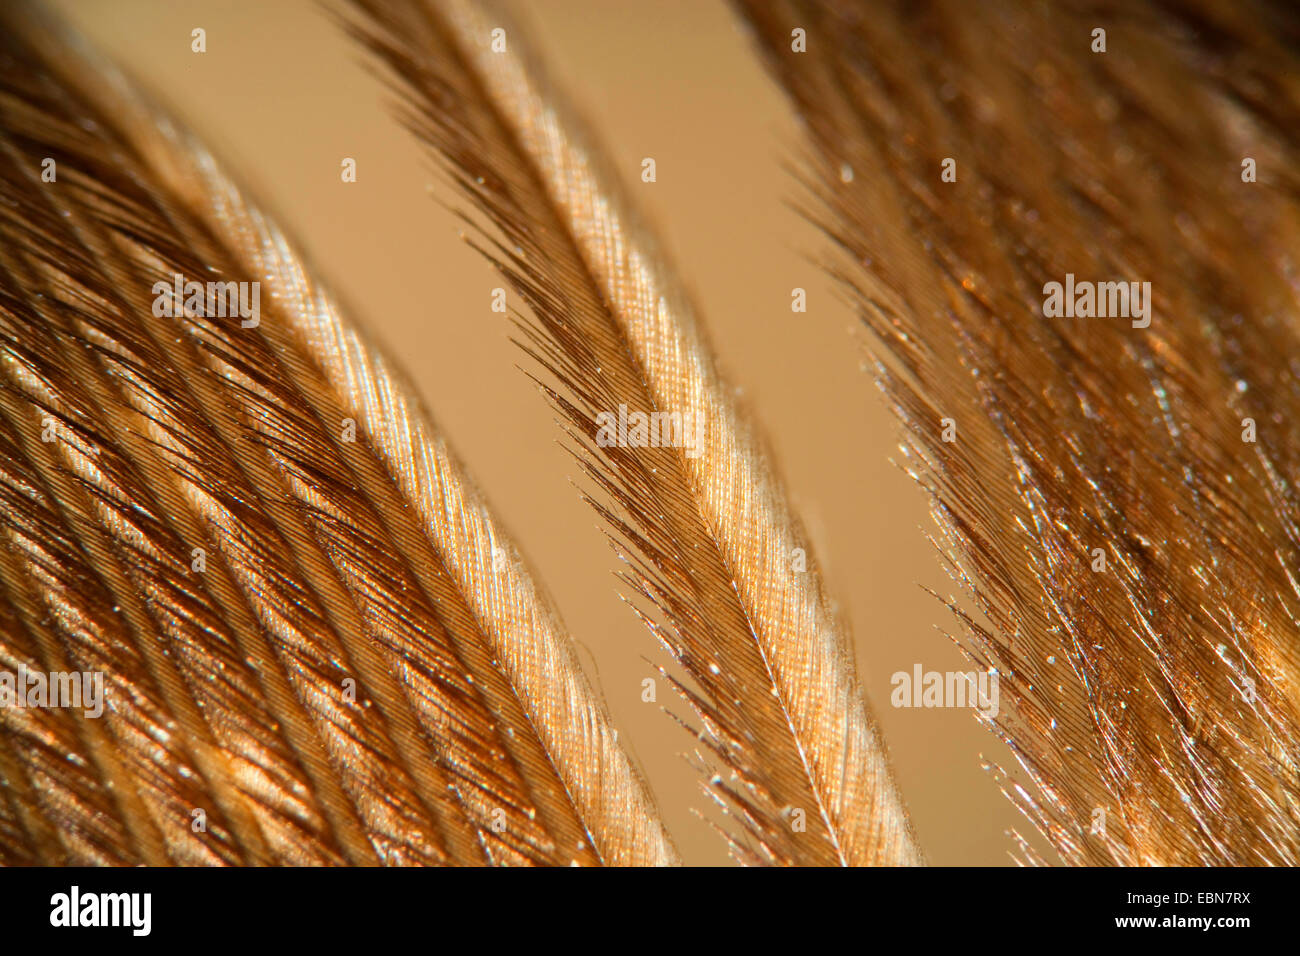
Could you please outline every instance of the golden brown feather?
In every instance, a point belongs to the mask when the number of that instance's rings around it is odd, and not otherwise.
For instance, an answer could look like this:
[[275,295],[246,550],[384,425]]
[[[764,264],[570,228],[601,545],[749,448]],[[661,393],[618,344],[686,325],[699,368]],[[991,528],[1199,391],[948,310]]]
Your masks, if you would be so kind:
[[[2,844],[6,862],[135,863],[671,863],[676,857],[651,798],[584,678],[556,614],[394,368],[344,319],[280,233],[231,186],[205,151],[69,38],[22,11],[9,13],[0,56],[0,491],[3,495],[0,666],[104,672],[108,702],[102,721],[63,710],[4,709],[0,831],[22,835]],[[187,309],[173,318],[155,312],[155,284],[178,275],[200,282],[260,280],[264,291],[258,325]],[[45,157],[56,160],[56,181],[40,179]]]
[[[804,170],[809,212],[838,245],[830,267],[851,291],[870,334],[880,382],[904,426],[909,466],[931,492],[954,572],[987,620],[962,615],[970,650],[1001,675],[1002,711],[998,727],[1034,784],[1007,790],[1067,862],[1078,864],[1295,864],[1300,857],[1300,655],[1296,479],[1300,478],[1300,394],[1293,357],[1300,343],[1295,285],[1300,111],[1294,11],[1280,4],[1144,3],[1059,4],[857,3],[846,0],[739,0],[738,5],[807,127],[812,149]],[[1150,281],[1154,308],[1148,329],[1121,318],[1046,318],[1046,285],[1069,273],[1087,281]],[[1256,160],[1259,182],[1243,182],[1243,159]],[[956,159],[956,182],[940,178],[947,158]],[[1106,29],[1107,50],[1093,52],[1096,28]],[[943,419],[954,420],[957,441],[943,441]],[[805,30],[806,53],[792,48],[793,30]],[[1246,441],[1246,418],[1258,425],[1257,441]]]
[[[915,863],[921,858],[854,667],[846,626],[834,615],[811,556],[806,573],[796,567],[795,548],[811,551],[755,431],[736,408],[689,302],[585,134],[526,54],[526,35],[497,10],[471,4],[357,0],[352,28],[380,59],[396,87],[400,112],[417,135],[437,150],[447,175],[491,222],[479,242],[527,308],[518,314],[524,347],[552,376],[544,389],[562,414],[582,467],[599,490],[597,505],[628,565],[627,585],[648,602],[641,615],[690,677],[690,686],[678,685],[698,713],[714,795],[740,826],[727,829],[736,855],[745,862],[820,864]],[[599,415],[616,415],[621,405],[630,413],[700,416],[702,441],[698,458],[681,448],[601,444]]]

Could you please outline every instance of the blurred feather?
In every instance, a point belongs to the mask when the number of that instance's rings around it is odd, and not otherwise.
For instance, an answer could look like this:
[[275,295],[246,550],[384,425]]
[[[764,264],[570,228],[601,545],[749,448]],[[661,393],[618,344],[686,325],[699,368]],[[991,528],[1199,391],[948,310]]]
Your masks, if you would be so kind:
[[[102,671],[108,700],[102,720],[61,708],[0,708],[0,863],[576,863],[661,864],[677,859],[650,796],[583,675],[557,616],[399,374],[340,314],[280,233],[229,184],[207,153],[73,40],[24,9],[8,9],[0,48],[0,669]],[[158,316],[153,297],[176,274],[199,282],[261,280],[260,324],[241,328],[240,317]],[[40,179],[44,157],[57,162],[55,182]],[[194,548],[206,552],[206,571],[193,570]]]
[[[1300,142],[1300,21],[1290,5],[1261,3],[862,3],[839,0],[737,0],[805,124],[813,149],[799,168],[810,198],[804,206],[838,246],[829,266],[850,292],[869,331],[880,383],[903,425],[908,466],[932,494],[948,561],[986,620],[959,611],[971,653],[1000,673],[1002,703],[996,727],[1033,781],[1005,788],[1068,864],[1295,864],[1300,857],[1300,585],[1300,501],[1300,332],[1296,276]],[[1086,280],[1150,281],[1155,315],[1145,330],[1119,318],[1045,318],[1045,285],[1069,273]],[[1246,157],[1256,160],[1259,182],[1242,182]],[[956,182],[939,179],[944,159],[956,159]],[[942,441],[942,419],[953,419],[957,441]],[[1096,28],[1106,30],[1106,52],[1092,52]],[[1257,442],[1243,441],[1246,418],[1258,425]],[[796,29],[805,31],[806,53],[792,48]],[[1094,571],[1095,548],[1105,554],[1106,571]]]
[[[475,241],[511,284],[527,311],[516,313],[525,348],[554,378],[542,387],[561,414],[581,465],[600,492],[595,502],[629,568],[624,583],[649,603],[638,611],[689,676],[690,686],[675,683],[698,713],[701,754],[714,796],[736,823],[724,829],[739,860],[752,863],[807,864],[916,863],[920,856],[854,667],[847,628],[835,616],[810,555],[807,573],[795,568],[794,550],[811,551],[757,436],[736,407],[687,299],[588,139],[528,57],[524,33],[499,11],[460,2],[356,0],[350,26],[387,68],[404,121],[440,155],[446,174],[491,223]],[[601,444],[598,415],[616,414],[622,405],[630,413],[699,416],[702,448],[695,458],[684,448]]]

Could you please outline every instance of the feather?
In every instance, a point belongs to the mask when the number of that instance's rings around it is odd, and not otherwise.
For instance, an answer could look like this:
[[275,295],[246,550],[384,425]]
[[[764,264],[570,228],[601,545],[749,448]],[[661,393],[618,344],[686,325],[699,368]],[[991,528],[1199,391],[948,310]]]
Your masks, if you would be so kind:
[[[804,573],[792,559],[796,548],[810,550],[757,434],[735,405],[685,295],[590,142],[525,52],[524,34],[498,11],[461,2],[434,3],[356,0],[349,25],[387,70],[405,122],[439,155],[446,174],[489,222],[474,241],[497,266],[527,308],[516,312],[524,348],[550,375],[542,387],[559,411],[581,466],[598,490],[592,499],[628,569],[623,581],[645,603],[637,609],[690,679],[674,683],[696,709],[711,793],[732,819],[723,829],[742,862],[788,864],[916,863],[921,857],[852,661],[847,627],[837,620],[811,558]],[[671,444],[613,436],[614,417],[673,416],[681,423],[698,422],[696,445],[680,429]]]
[[[1299,98],[1295,51],[1300,22],[1284,4],[1138,3],[1063,4],[859,3],[848,0],[737,0],[774,74],[789,94],[809,134],[803,207],[835,243],[827,264],[848,290],[866,326],[879,381],[902,425],[909,468],[932,495],[950,567],[981,613],[958,611],[969,652],[1000,674],[1001,712],[995,726],[1031,780],[1003,786],[1066,862],[1073,864],[1294,865],[1300,856],[1300,672],[1297,507],[1300,437],[1295,264]],[[1147,319],[1048,316],[1049,285],[1069,274],[1080,280],[1150,282]],[[955,160],[955,180],[942,178],[945,160]],[[1043,860],[1017,837],[1028,861]]]
[[[583,674],[558,616],[398,371],[344,317],[277,228],[245,201],[204,149],[62,31],[25,8],[8,10],[0,48],[0,567],[0,671],[102,673],[106,700],[101,720],[81,710],[0,707],[0,863],[665,864],[677,859],[650,795]],[[175,275],[199,283],[260,281],[260,306],[237,315],[172,290]],[[42,181],[45,158],[54,161],[55,180]]]

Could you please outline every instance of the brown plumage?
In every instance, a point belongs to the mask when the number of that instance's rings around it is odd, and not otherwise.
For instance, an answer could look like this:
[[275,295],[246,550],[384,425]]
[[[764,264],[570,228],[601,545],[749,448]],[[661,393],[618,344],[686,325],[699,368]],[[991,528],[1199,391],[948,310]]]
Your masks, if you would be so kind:
[[[102,673],[107,697],[100,718],[80,708],[0,706],[0,864],[670,864],[678,859],[650,795],[577,662],[562,623],[397,369],[350,324],[283,235],[227,180],[207,151],[62,30],[11,4],[0,34],[0,679],[25,671]],[[949,598],[969,654],[1000,675],[1000,712],[991,724],[1027,772],[1027,786],[994,772],[1063,862],[1075,864],[1295,864],[1300,857],[1300,442],[1296,288],[1300,20],[1282,4],[1140,3],[1062,4],[736,0],[809,133],[801,205],[835,242],[827,264],[859,307],[879,382],[902,425],[909,470],[932,493],[944,557],[968,601]],[[838,616],[757,429],[737,407],[688,298],[593,143],[527,50],[527,36],[494,7],[465,0],[350,0],[343,17],[391,80],[400,113],[459,191],[472,240],[504,274],[523,347],[587,477],[640,615],[681,666],[707,791],[724,809],[723,833],[741,862],[807,865],[921,862]],[[1150,321],[1051,314],[1045,298],[1065,278],[1151,282]],[[168,291],[181,279],[261,285],[256,323]],[[620,411],[679,417],[666,446],[606,442],[601,421]]]
[[[837,0],[740,0],[739,7],[808,129],[805,208],[837,244],[829,266],[851,291],[870,334],[880,382],[902,423],[909,466],[931,492],[952,568],[987,620],[962,615],[967,648],[1000,673],[1002,704],[996,727],[1033,779],[1009,793],[1067,862],[1079,864],[1291,864],[1300,859],[1300,610],[1297,481],[1300,477],[1300,390],[1294,362],[1300,342],[1295,284],[1300,113],[1295,12],[1283,4],[852,2]],[[1122,318],[1046,317],[1047,284],[1069,274],[1091,281],[1150,281],[1153,307],[1149,328]],[[1243,181],[1246,157],[1258,164],[1258,182]],[[805,30],[806,53],[791,49],[794,29]],[[956,182],[941,179],[944,159],[955,159]],[[1106,30],[1106,51],[1094,51],[1096,28]],[[945,418],[955,424],[955,442],[943,441]]]
[[[657,863],[677,859],[650,797],[582,674],[560,621],[399,375],[340,314],[280,233],[240,196],[201,147],[140,99],[114,72],[31,15],[8,10],[0,47],[0,609],[0,663],[7,670],[103,672],[107,700],[100,720],[68,709],[0,708],[0,863]],[[260,280],[262,310],[256,325],[199,308],[158,308],[176,274],[199,282]],[[55,160],[56,180],[42,182],[42,159]]]

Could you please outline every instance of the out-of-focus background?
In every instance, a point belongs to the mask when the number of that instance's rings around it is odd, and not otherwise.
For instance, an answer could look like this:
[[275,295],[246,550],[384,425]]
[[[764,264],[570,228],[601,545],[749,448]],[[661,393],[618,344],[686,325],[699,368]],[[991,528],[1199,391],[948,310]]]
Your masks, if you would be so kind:
[[[933,864],[1008,863],[1008,829],[1026,827],[981,767],[983,759],[1009,766],[1010,753],[965,710],[893,709],[889,676],[898,671],[967,669],[947,635],[954,621],[922,585],[946,595],[954,591],[935,558],[925,496],[896,465],[897,433],[868,375],[853,313],[816,264],[822,238],[789,207],[798,190],[783,164],[797,149],[799,130],[787,104],[765,74],[732,12],[721,0],[541,0],[515,6],[515,18],[602,141],[693,294],[727,376],[763,427],[813,540],[818,562],[854,631],[859,670],[891,751],[895,773],[924,850]],[[693,742],[660,708],[685,709],[664,687],[657,704],[641,703],[641,681],[667,660],[619,596],[615,560],[593,512],[577,496],[575,462],[560,446],[549,407],[516,366],[528,361],[510,341],[507,321],[488,307],[497,276],[460,238],[460,227],[445,206],[458,198],[436,180],[430,160],[387,110],[390,96],[321,4],[306,0],[52,0],[51,4],[187,122],[294,237],[358,321],[406,366],[457,452],[467,462],[558,605],[625,739],[646,772],[686,863],[727,863],[723,842],[695,813],[708,805],[683,755]],[[808,313],[791,313],[792,288],[807,289]],[[640,182],[642,158],[656,159],[657,183]],[[207,53],[191,53],[191,29],[206,29]],[[342,158],[357,160],[357,183],[341,182]]]

